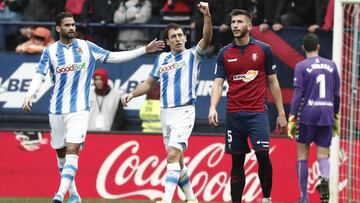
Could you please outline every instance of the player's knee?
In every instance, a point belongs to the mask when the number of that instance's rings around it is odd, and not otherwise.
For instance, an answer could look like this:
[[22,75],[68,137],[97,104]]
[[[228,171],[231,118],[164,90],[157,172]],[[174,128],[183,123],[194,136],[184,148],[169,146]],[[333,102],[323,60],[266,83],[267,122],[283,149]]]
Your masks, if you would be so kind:
[[243,172],[244,170],[244,164],[245,158],[245,154],[240,154],[242,155],[232,155],[232,174],[238,174]]
[[73,154],[78,155],[80,148],[80,144],[68,143],[66,146],[66,154]]
[[329,158],[330,149],[328,148],[317,146],[317,159],[328,158]]
[[179,162],[180,160],[181,155],[181,151],[180,150],[175,148],[169,147],[167,151],[167,163],[172,163]]
[[255,153],[256,155],[256,157],[258,161],[259,166],[270,167],[271,167],[271,163],[269,155],[269,152],[267,151],[259,151]]

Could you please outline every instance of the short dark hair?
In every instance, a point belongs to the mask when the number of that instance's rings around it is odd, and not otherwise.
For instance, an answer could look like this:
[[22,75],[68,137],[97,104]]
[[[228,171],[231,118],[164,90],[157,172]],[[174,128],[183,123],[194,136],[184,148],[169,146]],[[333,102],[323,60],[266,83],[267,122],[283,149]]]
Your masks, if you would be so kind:
[[184,35],[185,33],[185,32],[183,28],[180,24],[175,23],[171,23],[169,24],[168,24],[164,31],[164,39],[168,39],[168,34],[170,29],[176,29],[174,30],[181,29],[183,33]]
[[303,45],[306,52],[316,51],[319,43],[320,43],[318,38],[317,35],[313,34],[314,33],[310,33],[306,35],[305,36],[303,39]]
[[61,12],[57,14],[55,22],[56,24],[56,26],[60,26],[62,21],[64,18],[69,18],[67,17],[72,18],[74,18],[73,14],[68,12]]
[[242,15],[246,16],[250,19],[250,23],[252,21],[252,17],[250,13],[248,11],[239,9],[233,9],[229,15],[230,15],[230,20],[233,16]]

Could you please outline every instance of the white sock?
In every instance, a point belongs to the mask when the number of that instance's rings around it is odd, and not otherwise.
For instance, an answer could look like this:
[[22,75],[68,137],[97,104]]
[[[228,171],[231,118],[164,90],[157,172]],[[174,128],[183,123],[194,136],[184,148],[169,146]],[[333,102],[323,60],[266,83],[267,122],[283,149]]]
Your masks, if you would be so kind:
[[[76,185],[75,181],[75,177],[74,177],[72,182],[71,183],[69,190],[70,195],[74,195],[79,196]],[[59,167],[60,175],[61,175],[63,167],[64,167],[65,163],[65,158],[61,158],[57,157],[58,163],[58,169]]]
[[179,181],[181,168],[179,163],[169,163],[171,164],[167,164],[167,171],[165,183],[165,193],[163,198],[166,202],[171,203],[173,198],[173,196]]
[[65,163],[61,174],[61,180],[58,192],[56,193],[62,197],[64,197],[66,192],[69,190],[71,183],[75,177],[78,166],[78,156],[73,154],[68,154],[70,155],[66,155],[65,159]]
[[191,185],[190,180],[188,173],[188,168],[184,165],[180,173],[179,183],[178,184],[181,189],[184,193],[186,198],[186,200],[194,200],[196,199]]

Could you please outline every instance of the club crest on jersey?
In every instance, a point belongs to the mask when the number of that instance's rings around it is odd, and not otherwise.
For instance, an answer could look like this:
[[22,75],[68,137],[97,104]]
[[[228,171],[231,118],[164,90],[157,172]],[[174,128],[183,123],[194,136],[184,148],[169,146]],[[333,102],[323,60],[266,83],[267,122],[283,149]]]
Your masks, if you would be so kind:
[[81,47],[78,47],[77,50],[78,53],[81,54],[84,52],[82,50]]
[[249,70],[244,74],[234,75],[233,78],[233,80],[238,81],[236,80],[241,80],[245,82],[249,82],[255,79],[258,74],[258,71],[256,70]]
[[253,53],[252,56],[253,61],[256,61],[258,58],[258,54],[257,53]]

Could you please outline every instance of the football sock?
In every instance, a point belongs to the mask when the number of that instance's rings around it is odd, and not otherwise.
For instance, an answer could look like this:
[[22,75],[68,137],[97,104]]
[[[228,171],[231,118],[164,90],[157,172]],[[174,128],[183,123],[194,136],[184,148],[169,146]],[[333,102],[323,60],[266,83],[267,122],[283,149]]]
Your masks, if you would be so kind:
[[306,160],[299,160],[297,165],[298,179],[300,187],[301,199],[303,200],[307,200],[308,198],[307,192],[308,168],[308,161]]
[[272,165],[270,160],[269,153],[268,151],[259,151],[255,153],[258,161],[258,173],[262,190],[263,194],[263,198],[268,198],[271,196],[272,182]]
[[178,184],[181,189],[184,193],[187,200],[194,200],[196,199],[194,194],[192,188],[190,181],[189,175],[188,174],[188,170],[186,166],[184,165],[180,173],[179,183]]
[[318,159],[317,161],[319,165],[319,167],[320,173],[322,177],[328,179],[329,177],[329,169],[330,167],[329,162],[329,158],[320,158],[322,159]]
[[75,176],[77,170],[78,164],[78,156],[73,154],[67,154],[65,158],[65,163],[63,169],[62,168],[61,179],[59,189],[57,193],[59,195],[63,197],[64,197],[65,193],[69,190],[71,183]]
[[179,181],[181,168],[179,163],[177,162],[178,163],[173,163],[167,164],[167,170],[165,182],[165,191],[164,196],[163,198],[166,202],[171,203],[175,191]]
[[232,155],[232,163],[231,178],[231,182],[230,187],[231,185],[231,194],[232,202],[235,203],[240,203],[242,198],[242,194],[245,186],[245,175],[244,166],[245,158],[245,154],[242,154],[238,155]]
[[[75,195],[79,196],[75,182],[75,178],[73,178],[73,182],[72,180],[69,190],[70,195]],[[63,158],[57,157],[59,172],[60,170],[60,175],[61,175],[63,167],[64,167],[65,162],[65,158]]]

